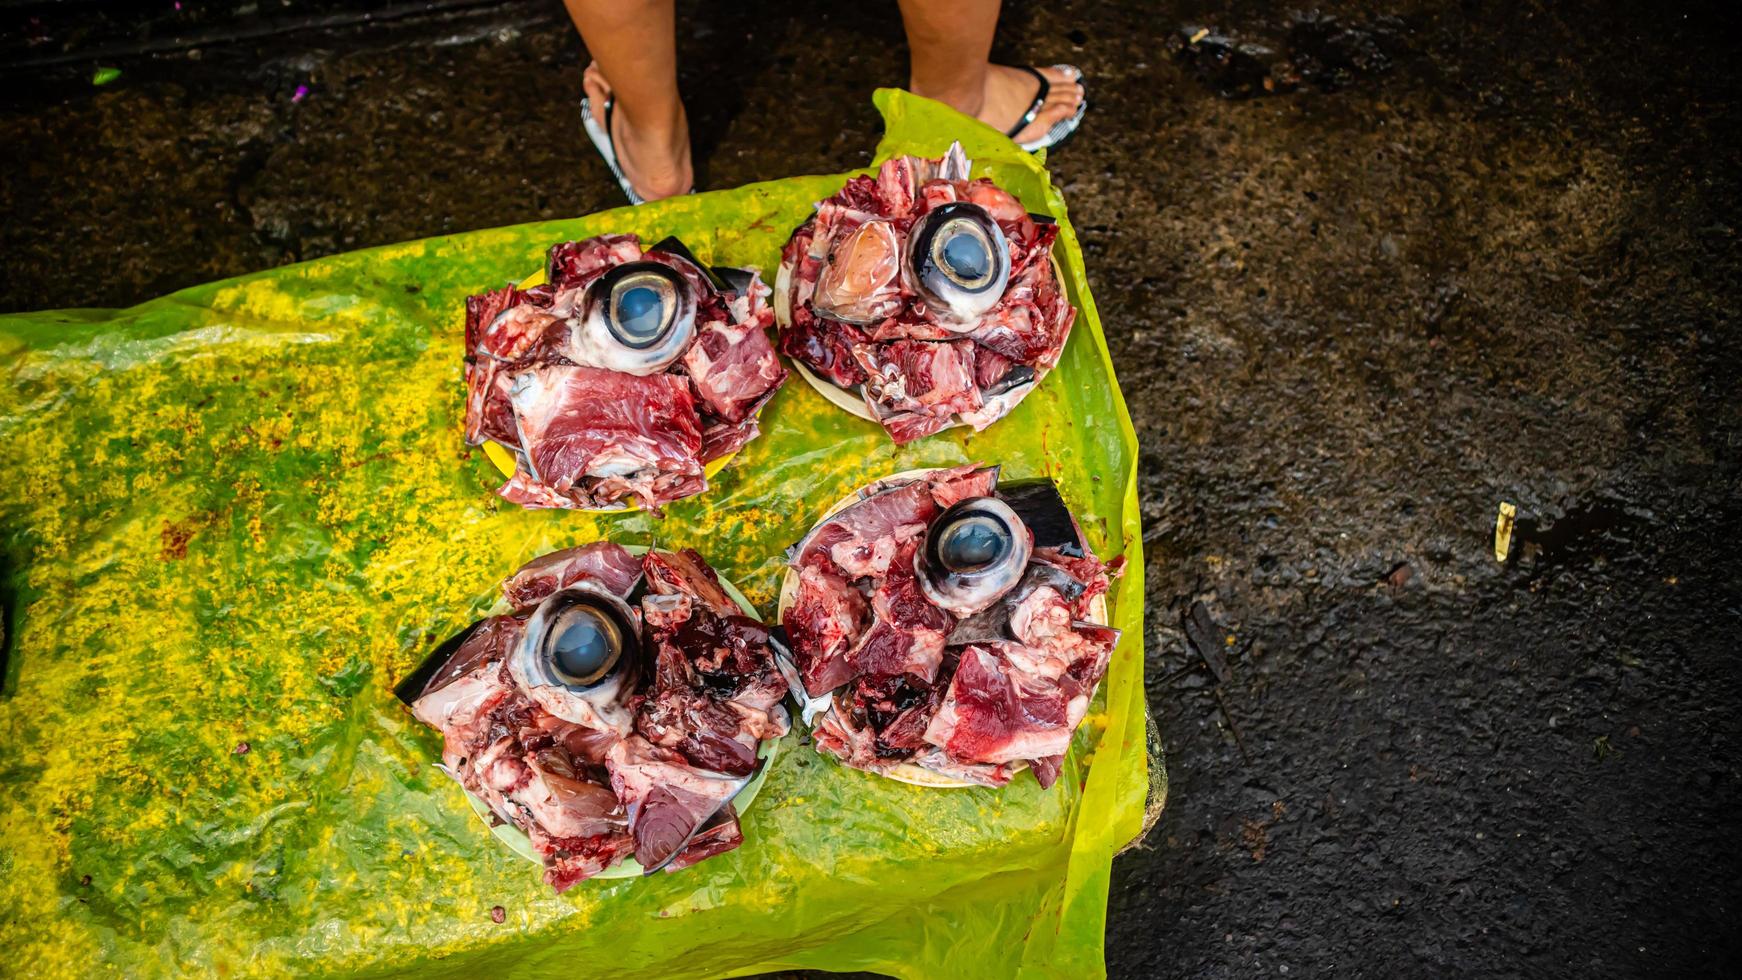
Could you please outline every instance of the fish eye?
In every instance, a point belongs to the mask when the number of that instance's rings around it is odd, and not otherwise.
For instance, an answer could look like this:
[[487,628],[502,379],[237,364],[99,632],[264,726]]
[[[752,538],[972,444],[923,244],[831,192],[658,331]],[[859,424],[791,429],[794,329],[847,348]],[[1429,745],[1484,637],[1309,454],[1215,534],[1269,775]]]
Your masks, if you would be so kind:
[[967,513],[942,530],[938,547],[939,559],[943,566],[952,572],[972,572],[992,564],[1012,549],[1013,545],[1011,530],[994,515],[985,513]]
[[986,312],[1001,299],[1010,274],[1008,244],[1001,229],[984,208],[970,202],[944,203],[921,217],[913,230],[909,246],[909,272],[916,290],[933,307],[948,318],[967,322]]
[[576,604],[563,611],[550,626],[544,649],[553,675],[568,685],[583,687],[594,685],[605,676],[621,655],[623,646],[621,632],[615,621],[602,610],[586,605]]
[[959,616],[967,616],[991,605],[1019,583],[1027,568],[1032,552],[1032,536],[1011,507],[995,497],[980,497],[961,500],[940,514],[927,529],[925,541],[916,560],[920,588],[934,604]]
[[638,620],[622,598],[585,582],[576,582],[541,601],[527,619],[520,641],[508,658],[508,669],[517,687],[538,706],[564,721],[627,733],[632,720],[629,703],[641,670],[642,650]]
[[583,310],[565,355],[575,363],[643,376],[664,371],[686,351],[695,336],[696,300],[690,285],[677,270],[658,262],[644,260],[617,265],[586,287]]
[[652,346],[670,329],[677,312],[677,284],[664,268],[652,269],[635,269],[624,265],[629,272],[616,278],[609,286],[608,306],[606,319],[613,335],[626,346],[639,350]]
[[959,285],[969,289],[982,288],[989,282],[995,271],[990,245],[982,229],[967,219],[953,219],[933,238],[932,257],[937,266]]

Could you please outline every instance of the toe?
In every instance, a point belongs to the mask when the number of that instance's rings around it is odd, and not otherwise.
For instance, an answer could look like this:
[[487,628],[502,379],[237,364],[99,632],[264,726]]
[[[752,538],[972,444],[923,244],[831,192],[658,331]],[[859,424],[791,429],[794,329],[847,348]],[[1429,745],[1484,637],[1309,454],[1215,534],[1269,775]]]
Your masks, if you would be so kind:
[[607,80],[595,62],[588,65],[583,75],[583,87],[586,95],[591,102],[602,109],[603,104],[610,99],[612,89]]
[[1072,116],[1084,99],[1084,87],[1070,76],[1061,71],[1043,70],[1051,84],[1046,101],[1033,124],[1021,136],[1025,139],[1037,138],[1057,123]]

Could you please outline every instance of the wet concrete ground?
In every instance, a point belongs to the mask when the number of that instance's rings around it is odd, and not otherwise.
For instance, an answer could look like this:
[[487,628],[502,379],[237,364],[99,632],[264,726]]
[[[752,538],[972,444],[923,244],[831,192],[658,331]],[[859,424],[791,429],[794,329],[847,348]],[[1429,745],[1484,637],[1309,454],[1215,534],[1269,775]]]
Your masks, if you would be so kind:
[[[1738,651],[1742,581],[1733,558],[1742,527],[1738,219],[1742,118],[1728,16],[1624,3],[1326,3],[1311,17],[1244,0],[1142,8],[1009,4],[997,53],[1083,66],[1095,106],[1079,138],[1056,156],[1144,451],[1150,703],[1166,738],[1172,799],[1146,847],[1117,861],[1107,945],[1114,976],[1729,976],[1742,967]],[[323,21],[275,34],[267,13],[197,22],[197,58],[159,21],[152,54],[107,53],[123,76],[94,90],[91,51],[138,26],[96,26],[88,38],[30,41],[63,22],[4,26],[10,89],[0,110],[1,308],[126,304],[184,285],[341,250],[455,230],[586,212],[616,203],[616,191],[580,136],[575,105],[583,56],[552,1],[452,5],[373,26]],[[892,4],[802,3],[761,10],[685,3],[680,37],[706,187],[864,164],[877,134],[869,90],[905,78],[905,52]],[[1521,516],[1511,561],[1493,560],[1492,525],[1502,500]],[[264,20],[267,32],[239,43],[213,40]]]

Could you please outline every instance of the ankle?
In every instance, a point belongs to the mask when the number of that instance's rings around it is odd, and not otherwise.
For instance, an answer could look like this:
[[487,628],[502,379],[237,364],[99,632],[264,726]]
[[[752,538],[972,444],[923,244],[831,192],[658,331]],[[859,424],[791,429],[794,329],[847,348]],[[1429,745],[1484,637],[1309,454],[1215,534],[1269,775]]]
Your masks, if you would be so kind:
[[615,131],[612,135],[613,140],[631,146],[636,154],[654,161],[676,160],[688,156],[688,127],[681,114],[675,124],[668,120],[646,121],[623,113],[615,121]]
[[982,72],[977,78],[958,81],[947,85],[921,83],[918,79],[910,78],[909,91],[916,95],[946,104],[968,116],[977,117],[986,105],[989,72]]

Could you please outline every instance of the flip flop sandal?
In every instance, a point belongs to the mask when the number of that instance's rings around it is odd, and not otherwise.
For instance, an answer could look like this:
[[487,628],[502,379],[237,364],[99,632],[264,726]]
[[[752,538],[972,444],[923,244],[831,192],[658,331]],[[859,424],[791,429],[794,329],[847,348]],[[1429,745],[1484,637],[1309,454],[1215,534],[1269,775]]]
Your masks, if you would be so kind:
[[[611,123],[614,109],[614,99],[608,98],[605,102],[602,122],[593,114],[588,97],[581,100],[581,110],[584,130],[598,153],[604,160],[631,205],[640,205],[646,203],[645,199],[636,191],[624,173],[618,160],[612,137]],[[693,186],[687,193],[696,193]]]
[[[1032,141],[1017,143],[1020,149],[1030,152],[1053,147],[1062,143],[1077,130],[1088,106],[1086,94],[1072,115],[1059,121],[1040,137]],[[1034,77],[1038,84],[1037,92],[1028,110],[1005,134],[1014,141],[1016,135],[1033,123],[1046,104],[1052,84],[1038,69],[1025,65],[1020,67]],[[1071,65],[1058,64],[1050,66],[1071,76],[1073,80],[1080,82],[1082,78],[1081,70]]]

